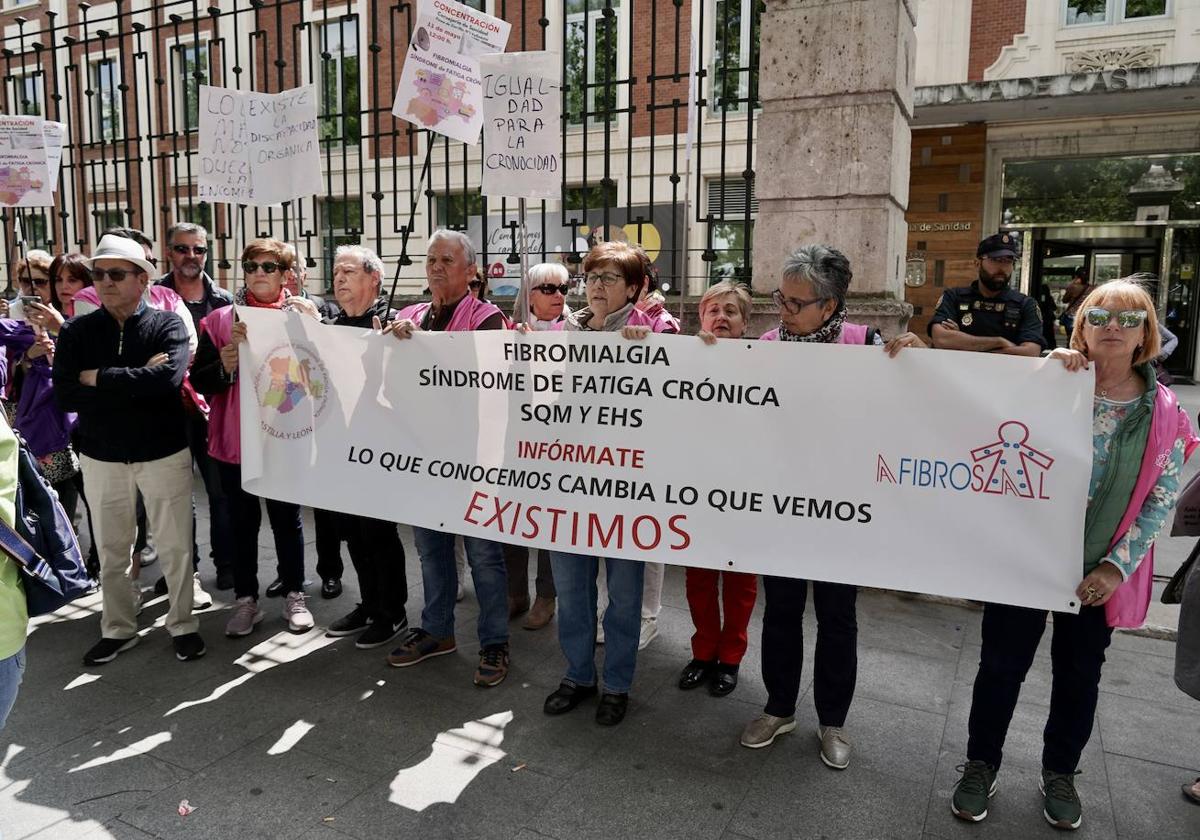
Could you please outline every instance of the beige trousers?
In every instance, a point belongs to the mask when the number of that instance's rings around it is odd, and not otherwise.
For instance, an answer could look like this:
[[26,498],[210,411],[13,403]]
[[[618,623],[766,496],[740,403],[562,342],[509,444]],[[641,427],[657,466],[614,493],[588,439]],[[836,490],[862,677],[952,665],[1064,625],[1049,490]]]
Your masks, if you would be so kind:
[[127,639],[137,634],[136,608],[131,595],[128,574],[136,532],[136,496],[140,489],[145,504],[149,529],[154,536],[162,571],[168,586],[169,607],[165,622],[168,632],[174,636],[198,631],[199,622],[192,614],[193,605],[192,510],[192,458],[187,448],[170,456],[152,461],[136,463],[107,462],[81,456],[80,460],[94,524],[100,559],[103,610],[101,627],[104,638]]

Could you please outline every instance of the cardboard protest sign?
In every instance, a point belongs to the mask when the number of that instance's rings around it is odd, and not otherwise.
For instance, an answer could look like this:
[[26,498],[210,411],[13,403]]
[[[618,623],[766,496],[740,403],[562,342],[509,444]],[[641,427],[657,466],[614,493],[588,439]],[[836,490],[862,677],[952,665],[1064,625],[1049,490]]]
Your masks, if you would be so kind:
[[484,144],[482,191],[484,195],[539,199],[557,199],[561,197],[561,58],[557,54],[539,51],[487,55],[480,58],[483,86]]
[[62,159],[64,146],[66,142],[67,128],[65,123],[46,120],[43,124],[43,130],[47,161],[49,182],[51,191],[56,191],[59,172]]
[[322,190],[317,114],[317,93],[315,85],[308,85],[274,94],[240,91],[202,85],[199,89],[200,104],[198,198],[204,200],[259,206],[275,204],[318,193]]
[[54,202],[47,157],[45,137],[42,117],[0,115],[0,206],[14,207],[41,206],[52,206]]
[[394,115],[417,125],[471,145],[478,144],[483,121],[483,94],[479,56],[504,51],[511,27],[510,23],[451,0],[432,0],[421,7],[413,31],[392,110]]

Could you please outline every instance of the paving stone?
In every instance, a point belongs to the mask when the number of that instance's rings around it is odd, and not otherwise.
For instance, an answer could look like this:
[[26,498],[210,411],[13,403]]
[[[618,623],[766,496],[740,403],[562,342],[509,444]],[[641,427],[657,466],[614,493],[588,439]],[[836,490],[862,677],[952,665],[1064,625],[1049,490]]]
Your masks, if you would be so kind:
[[1200,836],[1200,808],[1182,797],[1181,786],[1194,780],[1198,776],[1196,765],[1198,753],[1193,751],[1191,769],[1183,768],[1116,755],[1107,755],[1107,761],[1117,828],[1121,838],[1153,840],[1194,840]]
[[1200,728],[1197,724],[1197,706],[1194,702],[1190,709],[1103,693],[1100,698],[1098,718],[1104,748],[1107,753],[1180,767],[1196,766],[1200,761]]

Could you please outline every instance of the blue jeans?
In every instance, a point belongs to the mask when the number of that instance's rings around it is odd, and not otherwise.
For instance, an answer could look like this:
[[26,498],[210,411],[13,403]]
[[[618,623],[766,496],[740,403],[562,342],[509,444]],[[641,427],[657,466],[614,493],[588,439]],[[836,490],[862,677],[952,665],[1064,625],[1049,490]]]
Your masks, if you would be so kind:
[[605,561],[609,600],[603,621],[605,636],[603,683],[604,692],[622,694],[630,692],[635,669],[641,622],[644,564],[638,561],[572,554],[551,551],[551,560],[558,601],[558,620],[560,645],[568,663],[566,679],[580,686],[596,686],[595,650],[597,618],[597,575],[601,559]]
[[4,728],[8,716],[16,700],[26,665],[26,650],[24,646],[17,653],[0,661],[0,731]]
[[[456,602],[457,576],[454,548],[455,535],[413,526],[414,539],[421,565],[425,601],[421,617],[421,628],[436,638],[454,637],[454,611]],[[463,536],[464,544],[480,609],[477,630],[481,647],[506,644],[508,639],[507,573],[501,544],[493,541]]]

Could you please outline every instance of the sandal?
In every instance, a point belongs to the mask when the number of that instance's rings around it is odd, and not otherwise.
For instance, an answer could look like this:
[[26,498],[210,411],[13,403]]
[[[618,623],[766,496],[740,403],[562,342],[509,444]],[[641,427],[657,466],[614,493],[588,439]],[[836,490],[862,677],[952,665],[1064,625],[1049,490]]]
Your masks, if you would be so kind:
[[1197,778],[1195,782],[1191,783],[1185,783],[1181,789],[1184,797],[1193,804],[1200,805],[1200,793],[1197,793],[1196,788],[1200,786],[1200,778]]

